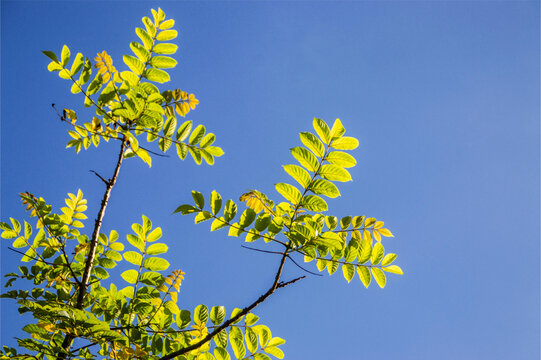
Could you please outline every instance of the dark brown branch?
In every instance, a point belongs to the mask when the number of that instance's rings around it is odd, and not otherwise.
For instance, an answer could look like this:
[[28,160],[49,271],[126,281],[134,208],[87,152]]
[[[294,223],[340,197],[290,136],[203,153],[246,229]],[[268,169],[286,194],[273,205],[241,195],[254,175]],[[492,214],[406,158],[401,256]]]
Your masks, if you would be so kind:
[[235,316],[231,318],[216,328],[201,340],[189,346],[173,352],[158,359],[159,360],[170,360],[176,357],[187,353],[202,346],[203,345],[208,342],[220,332],[251,311],[256,307],[263,302],[279,288],[282,288],[304,278],[304,276],[285,283],[279,281],[280,279],[284,265],[288,255],[287,248],[283,253],[279,267],[275,276],[274,282],[270,288],[254,302],[245,308]]
[[93,170],[88,170],[91,172],[95,174],[98,178],[104,182],[107,187],[109,185],[109,181],[103,178],[100,174]]
[[[79,309],[83,309],[85,296],[89,285],[89,280],[94,263],[100,230],[111,192],[117,180],[121,165],[123,160],[125,147],[126,147],[126,138],[123,138],[116,165],[113,175],[107,184],[106,190],[103,196],[100,208],[96,219],[95,220],[94,229],[90,243],[90,247],[83,274],[81,280],[77,297],[76,308]],[[66,335],[62,344],[62,348],[66,351],[64,353],[60,353],[57,358],[59,360],[65,360],[75,336],[71,335]]]

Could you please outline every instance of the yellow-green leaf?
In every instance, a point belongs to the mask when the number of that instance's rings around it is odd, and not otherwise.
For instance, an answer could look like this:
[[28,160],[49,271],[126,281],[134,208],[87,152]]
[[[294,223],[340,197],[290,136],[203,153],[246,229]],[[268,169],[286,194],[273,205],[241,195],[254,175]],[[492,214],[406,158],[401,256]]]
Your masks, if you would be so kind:
[[378,285],[382,288],[384,288],[386,283],[386,277],[384,273],[380,268],[372,267],[371,270],[372,274]]

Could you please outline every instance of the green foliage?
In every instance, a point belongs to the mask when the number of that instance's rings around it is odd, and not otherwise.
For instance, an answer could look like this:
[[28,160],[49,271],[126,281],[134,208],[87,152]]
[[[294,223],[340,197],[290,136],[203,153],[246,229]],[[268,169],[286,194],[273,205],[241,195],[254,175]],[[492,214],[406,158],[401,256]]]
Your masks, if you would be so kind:
[[[356,159],[346,152],[336,150],[354,150],[358,145],[358,139],[344,136],[346,130],[337,118],[331,129],[322,119],[314,119],[313,126],[317,135],[309,132],[300,132],[300,140],[306,147],[296,147],[291,150],[293,157],[298,161],[299,165],[292,164],[284,165],[284,171],[301,187],[287,183],[275,183],[276,190],[286,201],[277,204],[255,189],[241,196],[240,201],[246,201],[247,208],[235,222],[238,205],[232,200],[228,200],[222,216],[219,207],[212,207],[210,212],[204,209],[205,199],[200,192],[192,192],[196,206],[188,204],[179,206],[175,211],[184,215],[196,213],[195,223],[212,220],[211,231],[227,227],[229,236],[244,236],[245,242],[253,242],[260,239],[267,243],[272,242],[284,245],[288,254],[298,253],[303,256],[305,262],[315,261],[317,269],[322,272],[326,268],[331,276],[341,267],[344,277],[349,283],[357,272],[362,283],[368,287],[373,277],[382,289],[386,284],[386,273],[402,274],[400,267],[392,264],[398,255],[392,253],[386,254],[381,242],[383,237],[393,237],[392,233],[384,227],[384,222],[362,216],[347,216],[340,219],[323,213],[328,210],[328,205],[324,197],[335,198],[340,196],[340,192],[335,182],[351,181],[351,176],[347,169],[356,165]],[[210,199],[222,199],[218,192],[213,191]]]
[[[193,94],[177,89],[160,91],[154,83],[162,84],[170,81],[170,76],[165,69],[176,67],[177,62],[174,58],[164,55],[172,55],[177,51],[177,45],[166,42],[177,38],[177,31],[170,28],[174,25],[174,20],[165,20],[165,14],[160,10],[153,12],[153,19],[143,17],[144,28],[137,28],[136,33],[140,41],[129,44],[133,55],[124,55],[122,60],[129,70],[121,71],[116,69],[111,58],[106,51],[97,54],[94,64],[80,53],[72,58],[70,50],[65,44],[62,50],[60,60],[53,51],[42,51],[51,61],[48,66],[49,71],[58,73],[59,77],[71,81],[71,93],[83,93],[85,107],[95,107],[96,115],[89,122],[77,123],[77,115],[72,109],[64,109],[62,119],[74,128],[68,132],[72,139],[67,144],[67,148],[73,148],[78,152],[82,149],[88,149],[91,145],[98,147],[101,140],[120,139],[125,138],[129,146],[124,153],[125,157],[137,156],[151,167],[152,158],[149,151],[140,145],[140,136],[145,134],[147,143],[158,140],[158,149],[165,153],[174,144],[179,158],[184,160],[189,153],[197,164],[201,164],[203,160],[210,165],[214,164],[215,158],[223,155],[222,149],[213,145],[216,135],[206,132],[205,126],[199,125],[192,130],[192,120],[179,123],[177,116],[184,117],[200,103]],[[92,67],[98,70],[92,78]]]
[[[78,115],[72,109],[64,109],[60,118],[72,127],[67,147],[78,151],[111,139],[121,141],[121,149],[113,176],[109,181],[97,175],[107,186],[94,226],[85,231],[87,203],[81,190],[65,199],[65,206],[57,212],[42,198],[27,192],[19,194],[33,222],[0,222],[0,236],[10,241],[14,251],[22,256],[19,271],[6,274],[8,291],[0,296],[17,301],[19,312],[30,314],[33,320],[21,329],[29,335],[17,340],[18,348],[3,346],[0,359],[147,359],[218,360],[241,359],[267,360],[285,357],[280,347],[286,340],[273,336],[270,329],[251,311],[279,288],[295,282],[300,278],[285,283],[279,280],[285,261],[298,254],[307,262],[314,261],[318,270],[334,274],[341,266],[344,278],[349,282],[357,275],[367,288],[373,279],[383,289],[387,281],[385,273],[403,274],[401,268],[393,263],[398,255],[385,252],[381,237],[393,237],[382,221],[362,216],[339,217],[324,214],[329,208],[326,199],[342,196],[336,182],[352,181],[347,169],[356,165],[355,157],[344,151],[358,147],[358,139],[345,136],[345,129],[339,119],[330,128],[323,120],[313,119],[315,134],[308,132],[299,133],[303,146],[290,149],[298,164],[285,164],[284,169],[293,181],[274,184],[276,191],[285,201],[279,202],[254,189],[242,194],[239,200],[247,205],[242,209],[231,199],[224,201],[219,193],[214,190],[207,199],[201,192],[192,191],[193,204],[180,205],[174,213],[195,214],[195,223],[210,221],[210,231],[228,228],[228,236],[243,236],[246,242],[262,241],[282,245],[280,268],[271,287],[255,302],[243,309],[237,308],[228,313],[224,306],[197,305],[192,312],[179,307],[178,296],[185,272],[172,266],[165,257],[169,249],[160,227],[154,227],[150,219],[143,215],[141,223],[134,223],[125,238],[113,229],[107,234],[100,231],[105,208],[124,158],[137,156],[150,166],[152,151],[140,146],[141,135],[146,134],[147,143],[158,140],[158,148],[164,153],[174,144],[179,157],[184,160],[188,154],[200,165],[203,159],[210,165],[224,152],[213,144],[216,136],[190,120],[177,123],[177,115],[183,117],[199,104],[195,96],[179,89],[160,91],[154,83],[162,84],[171,80],[166,70],[177,65],[176,59],[166,56],[176,53],[177,45],[167,42],[178,37],[173,23],[160,8],[142,19],[144,27],[135,29],[139,41],[129,44],[133,55],[123,55],[123,61],[129,70],[118,71],[106,51],[97,54],[93,62],[79,53],[73,56],[69,48],[64,45],[59,56],[50,51],[42,52],[51,60],[47,69],[72,82],[71,93],[83,93],[85,106],[95,108],[90,121],[78,123]],[[72,347],[74,338],[83,346]],[[122,272],[116,267],[124,261]]]

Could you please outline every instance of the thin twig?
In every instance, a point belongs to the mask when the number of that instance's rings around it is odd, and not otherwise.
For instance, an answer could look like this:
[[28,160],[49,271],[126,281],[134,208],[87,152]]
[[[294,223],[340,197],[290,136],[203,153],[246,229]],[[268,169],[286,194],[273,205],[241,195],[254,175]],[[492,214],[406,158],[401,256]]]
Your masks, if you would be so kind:
[[100,174],[93,170],[88,170],[93,173],[100,179],[104,182],[107,187],[109,185],[109,181],[103,178]]
[[264,250],[250,247],[243,245],[241,245],[241,247],[246,249],[255,251],[259,252],[266,253],[274,254],[283,255],[283,252],[279,252]]
[[287,257],[298,267],[304,271],[312,275],[319,276],[324,276],[321,274],[315,273],[310,271],[306,269],[300,265],[288,254],[288,256]]

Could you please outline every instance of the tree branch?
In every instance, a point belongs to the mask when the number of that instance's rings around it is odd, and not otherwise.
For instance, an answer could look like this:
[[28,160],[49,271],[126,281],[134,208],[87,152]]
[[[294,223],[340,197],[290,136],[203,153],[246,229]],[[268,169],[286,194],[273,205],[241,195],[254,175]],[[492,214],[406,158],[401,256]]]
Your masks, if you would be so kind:
[[272,286],[262,295],[259,298],[236,315],[217,327],[210,333],[201,340],[189,346],[173,352],[158,359],[159,360],[170,360],[176,357],[187,353],[202,346],[209,341],[224,329],[232,324],[243,316],[247,314],[256,307],[263,302],[279,288],[282,288],[291,284],[305,277],[304,276],[285,283],[280,281],[280,279],[285,262],[288,256],[288,247],[283,253],[280,264],[275,276]]
[[[78,309],[83,309],[85,296],[89,285],[89,281],[95,258],[99,234],[103,219],[111,192],[117,180],[122,163],[127,140],[123,137],[115,169],[112,178],[107,182],[107,186],[103,196],[100,208],[96,219],[95,220],[94,229],[90,243],[90,247],[83,274],[81,279],[77,298],[76,307]],[[66,353],[60,353],[57,358],[59,360],[65,360],[75,336],[68,334],[64,339],[62,346]]]

